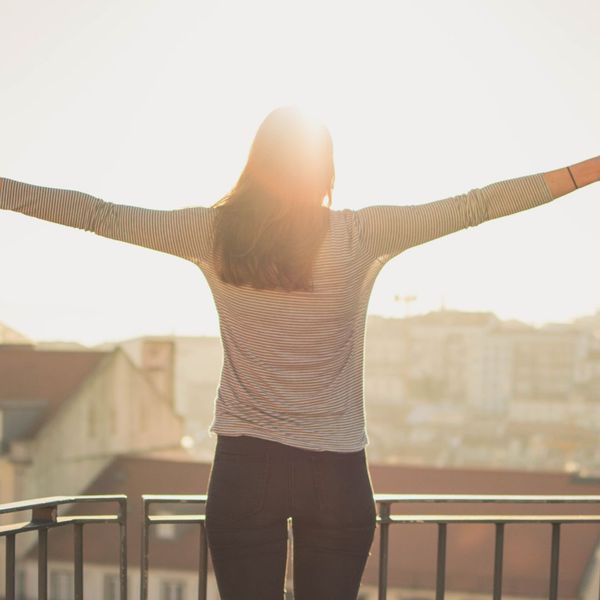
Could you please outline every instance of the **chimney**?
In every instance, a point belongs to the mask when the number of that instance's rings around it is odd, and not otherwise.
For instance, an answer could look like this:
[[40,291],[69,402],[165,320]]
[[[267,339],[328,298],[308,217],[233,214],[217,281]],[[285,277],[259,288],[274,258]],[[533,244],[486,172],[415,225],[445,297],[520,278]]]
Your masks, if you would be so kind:
[[167,398],[171,406],[175,409],[174,386],[174,375],[175,345],[173,340],[164,340],[148,339],[142,341],[141,358],[141,367],[148,375],[157,389]]

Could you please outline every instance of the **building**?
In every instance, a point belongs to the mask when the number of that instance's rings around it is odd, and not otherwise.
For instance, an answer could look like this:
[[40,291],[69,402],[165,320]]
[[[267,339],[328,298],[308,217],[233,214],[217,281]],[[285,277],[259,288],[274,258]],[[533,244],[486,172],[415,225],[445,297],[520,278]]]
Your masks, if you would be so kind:
[[185,428],[185,434],[194,442],[190,450],[196,459],[209,461],[213,457],[216,438],[208,435],[208,429],[213,418],[214,406],[221,370],[223,356],[220,338],[212,337],[189,337],[150,336],[118,342],[118,346],[127,354],[136,366],[150,374],[157,385],[170,399],[174,412],[182,418]]
[[29,344],[32,342],[28,338],[19,332],[15,330],[0,322],[0,345],[13,344]]
[[600,473],[600,453],[597,442],[600,429],[600,339],[592,334],[595,326],[587,329],[567,324],[554,324],[539,328],[513,321],[501,321],[490,313],[466,313],[459,311],[442,310],[424,315],[401,319],[368,318],[365,369],[365,396],[373,458],[379,461],[446,466],[499,467],[534,470],[586,469]]
[[171,405],[154,384],[150,376],[135,366],[123,350],[103,351],[60,351],[40,350],[32,345],[0,345],[0,474],[0,502],[4,503],[22,499],[67,494],[81,494],[117,455],[128,453],[184,459],[188,455],[181,445],[184,428],[181,418],[174,414]]

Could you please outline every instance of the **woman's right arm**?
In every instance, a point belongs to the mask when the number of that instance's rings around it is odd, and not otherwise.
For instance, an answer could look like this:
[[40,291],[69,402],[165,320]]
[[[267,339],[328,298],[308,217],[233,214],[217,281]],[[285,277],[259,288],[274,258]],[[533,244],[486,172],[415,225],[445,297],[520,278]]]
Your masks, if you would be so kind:
[[214,209],[200,206],[170,210],[158,210],[113,203],[76,190],[45,187],[6,178],[0,178],[0,208],[17,212],[48,221],[93,232],[98,235],[178,256],[193,261],[206,259],[212,251],[212,224]]
[[384,262],[407,249],[460,230],[478,225],[483,222],[512,214],[538,206],[589,184],[600,180],[600,156],[570,166],[577,188],[566,167],[551,171],[496,182],[481,188],[472,189],[468,193],[418,205],[375,205],[355,211],[355,222],[364,250],[372,257]]

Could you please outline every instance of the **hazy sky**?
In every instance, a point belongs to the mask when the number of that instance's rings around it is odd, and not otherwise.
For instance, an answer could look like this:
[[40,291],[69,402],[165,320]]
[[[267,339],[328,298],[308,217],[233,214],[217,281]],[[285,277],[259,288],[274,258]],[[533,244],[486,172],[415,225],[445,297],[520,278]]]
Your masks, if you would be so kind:
[[[0,0],[0,176],[40,185],[79,190],[113,202],[165,209],[212,204],[236,182],[258,124],[271,109],[283,104],[297,104],[319,115],[332,131],[336,164],[335,206],[353,208],[379,203],[414,204],[451,196],[500,180],[554,169],[600,154],[600,3],[596,0],[326,1],[203,2],[198,0]],[[217,314],[201,272],[185,260],[5,211],[0,213],[0,321],[33,338],[75,340],[90,344],[148,334],[217,334]],[[600,308],[600,280],[596,264],[600,253],[600,186],[596,184],[537,208],[486,223],[409,250],[387,264],[375,286],[370,306],[371,313],[403,315],[404,305],[393,300],[396,295],[416,295],[412,314],[440,307],[494,311],[502,318],[516,318],[537,324],[567,320]]]

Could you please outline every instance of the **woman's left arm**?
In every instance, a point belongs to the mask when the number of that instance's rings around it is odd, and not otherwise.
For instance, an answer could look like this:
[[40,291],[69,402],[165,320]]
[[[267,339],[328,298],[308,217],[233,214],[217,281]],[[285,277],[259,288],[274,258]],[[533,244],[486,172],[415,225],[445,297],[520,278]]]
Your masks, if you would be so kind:
[[494,219],[506,216],[538,206],[600,180],[600,155],[559,169],[495,182],[481,188],[475,188],[464,194],[418,205],[374,205],[355,211],[355,221],[366,252],[372,257],[384,262],[407,249],[460,230]]
[[212,222],[214,209],[199,206],[172,210],[156,210],[107,202],[85,193],[67,189],[52,188],[30,184],[6,178],[0,178],[0,208],[17,212],[37,218],[93,232],[101,236],[137,245],[178,256],[192,261],[206,259],[212,250]]

